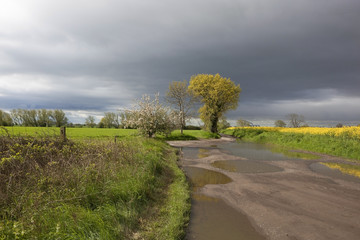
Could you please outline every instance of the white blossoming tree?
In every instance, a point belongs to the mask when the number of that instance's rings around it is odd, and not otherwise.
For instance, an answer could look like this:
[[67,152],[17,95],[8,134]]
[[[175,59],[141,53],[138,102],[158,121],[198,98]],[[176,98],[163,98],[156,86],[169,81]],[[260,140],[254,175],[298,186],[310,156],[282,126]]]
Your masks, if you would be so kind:
[[150,95],[144,95],[141,100],[138,100],[133,108],[129,110],[125,110],[122,121],[123,125],[127,128],[137,128],[143,136],[152,137],[157,133],[160,133],[168,135],[171,131],[175,129],[179,122],[179,113],[175,112],[168,107],[162,105],[159,101],[159,94],[155,94],[155,99],[151,99]]

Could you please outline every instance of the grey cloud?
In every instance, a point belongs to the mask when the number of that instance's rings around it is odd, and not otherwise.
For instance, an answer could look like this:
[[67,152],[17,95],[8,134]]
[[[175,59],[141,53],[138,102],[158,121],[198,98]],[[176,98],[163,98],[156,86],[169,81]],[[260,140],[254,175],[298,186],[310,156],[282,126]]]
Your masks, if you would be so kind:
[[[57,86],[57,91],[39,94],[26,92],[23,96],[3,97],[0,90],[1,107],[17,106],[25,101],[37,107],[41,101],[44,107],[63,106],[69,109],[106,109],[129,104],[131,100],[144,94],[165,93],[170,81],[188,79],[197,73],[218,73],[240,84],[242,89],[239,110],[229,114],[234,117],[242,114],[255,115],[277,113],[273,103],[292,101],[295,106],[304,101],[322,102],[331,96],[357,98],[360,87],[360,49],[359,42],[360,2],[356,0],[326,0],[312,1],[308,0],[294,1],[279,0],[265,1],[258,0],[192,1],[93,1],[87,2],[61,1],[54,2],[33,0],[22,2],[21,8],[14,3],[19,15],[3,19],[0,24],[0,75],[5,76],[16,73],[29,76],[44,75],[52,79],[51,86]],[[321,109],[307,105],[315,113],[321,114]]]

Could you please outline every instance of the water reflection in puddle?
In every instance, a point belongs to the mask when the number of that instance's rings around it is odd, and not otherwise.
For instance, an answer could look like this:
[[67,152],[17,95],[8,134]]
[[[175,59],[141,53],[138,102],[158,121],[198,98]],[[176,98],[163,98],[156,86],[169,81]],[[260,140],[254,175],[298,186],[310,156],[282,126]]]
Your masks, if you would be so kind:
[[290,151],[290,150],[283,147],[277,146],[268,146],[268,149],[273,153],[278,153],[282,154],[290,159],[296,159],[313,160],[321,158],[317,155],[312,154],[308,153],[304,153],[295,151]]
[[224,174],[214,171],[206,169],[194,167],[184,167],[184,170],[190,181],[193,190],[192,199],[191,218],[187,232],[186,239],[191,240],[195,239],[198,240],[216,240],[220,239],[227,240],[239,239],[254,240],[264,239],[254,228],[246,216],[233,209],[220,199],[211,197],[197,193],[197,190],[207,184],[225,184],[231,182],[232,180]]
[[213,198],[198,194],[194,194],[192,204],[192,208],[190,224],[187,232],[186,239],[191,240],[195,239],[198,240],[242,240],[240,239],[249,240],[257,240],[264,239],[252,226],[247,217],[236,211],[220,199]]
[[188,159],[196,159],[208,157],[209,155],[210,148],[199,148],[185,147],[187,148],[182,148],[184,157]]
[[212,166],[229,171],[233,172],[246,173],[259,173],[274,172],[278,172],[283,170],[282,168],[269,164],[260,161],[240,160],[228,160],[226,161],[216,161],[211,164]]
[[225,175],[221,173],[214,171],[202,168],[194,167],[184,167],[184,170],[190,181],[191,186],[193,187],[193,191],[195,191],[199,188],[203,187],[207,184],[224,184],[228,183],[232,181],[232,179]]
[[253,160],[266,161],[284,160],[307,159],[318,159],[318,156],[306,153],[294,152],[288,150],[284,148],[271,146],[267,145],[247,142],[237,141],[239,142],[229,142],[222,144],[218,146],[222,151],[227,152],[233,155]]
[[198,148],[200,149],[198,149],[198,153],[197,157],[200,158],[204,158],[209,156],[209,149]]

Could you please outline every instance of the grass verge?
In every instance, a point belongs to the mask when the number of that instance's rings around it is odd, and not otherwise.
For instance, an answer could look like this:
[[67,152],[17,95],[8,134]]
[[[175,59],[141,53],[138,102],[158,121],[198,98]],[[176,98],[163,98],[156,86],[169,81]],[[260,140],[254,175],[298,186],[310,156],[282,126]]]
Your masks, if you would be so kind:
[[188,184],[182,171],[178,167],[176,163],[177,157],[174,149],[169,147],[166,151],[171,162],[169,170],[172,172],[173,176],[171,184],[170,184],[164,197],[165,201],[160,201],[159,207],[156,212],[149,217],[144,222],[139,233],[139,238],[144,239],[164,240],[171,239],[182,239],[185,237],[184,226],[188,225],[191,205],[189,196],[190,192]]
[[[183,226],[188,221],[189,203],[189,194],[184,175],[176,166],[176,157],[165,143],[151,139],[146,139],[138,137],[126,137],[115,143],[111,141],[62,141],[58,138],[48,137],[41,138],[12,136],[0,136],[0,239],[137,239],[138,234],[146,236],[157,236],[152,239],[179,239],[183,233]],[[170,226],[164,229],[153,227],[144,230],[144,226],[165,226],[165,222]],[[157,238],[163,235],[168,238]],[[168,206],[164,210],[161,206]]]

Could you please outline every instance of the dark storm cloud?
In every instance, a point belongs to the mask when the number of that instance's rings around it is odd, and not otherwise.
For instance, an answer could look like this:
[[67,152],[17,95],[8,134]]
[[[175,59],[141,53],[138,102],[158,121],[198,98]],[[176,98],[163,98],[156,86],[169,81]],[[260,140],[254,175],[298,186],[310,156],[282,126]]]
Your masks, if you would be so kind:
[[[218,73],[240,84],[243,90],[238,111],[229,113],[230,117],[286,114],[289,110],[305,112],[317,118],[335,117],[337,111],[343,117],[360,118],[360,113],[356,114],[349,107],[348,101],[355,101],[350,107],[360,107],[360,66],[360,31],[358,25],[360,21],[360,2],[356,0],[329,0],[309,1],[264,0],[182,1],[60,1],[54,2],[33,0],[29,1],[12,1],[4,5],[0,11],[0,83],[7,83],[6,87],[0,87],[0,108],[8,109],[23,106],[53,108],[65,108],[71,110],[89,109],[103,111],[130,105],[133,98],[139,98],[143,93],[153,94],[159,91],[163,96],[171,81],[187,79],[197,73]],[[18,88],[13,84],[30,83],[28,88]],[[41,93],[35,88],[40,81],[44,87]]]

